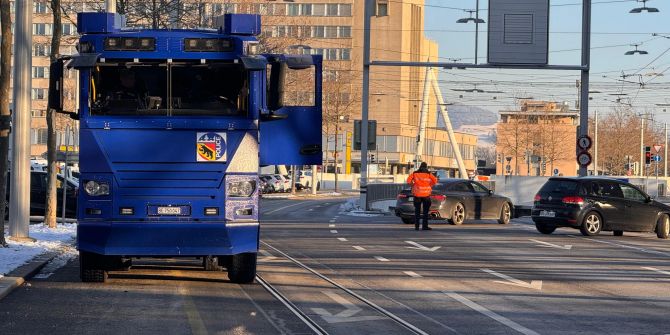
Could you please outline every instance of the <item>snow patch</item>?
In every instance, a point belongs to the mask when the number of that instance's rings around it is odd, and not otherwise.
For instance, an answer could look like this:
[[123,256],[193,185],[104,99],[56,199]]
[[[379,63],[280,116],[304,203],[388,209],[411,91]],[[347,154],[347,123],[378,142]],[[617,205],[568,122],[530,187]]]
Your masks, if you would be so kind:
[[15,269],[25,264],[35,257],[46,252],[56,252],[59,254],[71,254],[75,251],[64,251],[69,247],[74,250],[72,246],[76,235],[76,229],[77,225],[74,223],[67,223],[63,224],[58,224],[56,228],[49,228],[43,224],[30,225],[29,230],[29,236],[37,240],[34,242],[19,242],[11,240],[7,240],[9,248],[0,248],[0,276],[5,275]]

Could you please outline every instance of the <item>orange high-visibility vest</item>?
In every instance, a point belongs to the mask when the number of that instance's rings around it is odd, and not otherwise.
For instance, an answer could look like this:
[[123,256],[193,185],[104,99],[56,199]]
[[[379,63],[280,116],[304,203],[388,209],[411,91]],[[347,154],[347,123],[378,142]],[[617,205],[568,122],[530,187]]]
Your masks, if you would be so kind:
[[432,192],[432,188],[437,182],[437,178],[430,173],[420,172],[414,172],[408,177],[407,182],[408,184],[412,185],[412,194],[416,197],[426,197],[430,196]]

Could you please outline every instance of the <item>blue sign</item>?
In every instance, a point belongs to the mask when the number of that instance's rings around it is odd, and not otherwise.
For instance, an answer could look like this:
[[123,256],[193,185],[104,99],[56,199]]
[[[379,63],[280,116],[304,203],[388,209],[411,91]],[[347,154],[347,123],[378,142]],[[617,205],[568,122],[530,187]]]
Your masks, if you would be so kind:
[[661,156],[659,155],[654,155],[653,158],[653,160],[657,162],[661,161]]

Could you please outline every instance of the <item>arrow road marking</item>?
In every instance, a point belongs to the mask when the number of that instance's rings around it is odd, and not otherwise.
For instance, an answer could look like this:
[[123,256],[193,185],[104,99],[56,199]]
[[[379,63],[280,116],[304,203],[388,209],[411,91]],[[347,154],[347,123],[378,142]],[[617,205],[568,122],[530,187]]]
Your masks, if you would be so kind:
[[538,240],[532,239],[530,239],[528,240],[541,244],[537,246],[546,247],[548,247],[566,250],[571,250],[572,246],[573,245],[568,245],[562,246]]
[[339,232],[336,230],[330,230],[331,233],[336,234]]
[[403,273],[409,276],[414,278],[418,278],[422,277],[422,276],[412,271],[404,271]]
[[385,319],[385,317],[377,316],[354,316],[363,310],[362,309],[336,293],[327,291],[323,291],[321,292],[345,308],[344,310],[334,314],[322,308],[312,308],[312,311],[317,314],[328,323],[335,323],[356,322],[378,320]]
[[670,276],[670,272],[661,270],[653,267],[641,267],[644,269],[656,272],[663,274],[668,275]]
[[534,280],[529,283],[522,281],[500,273],[494,271],[489,269],[479,269],[490,274],[506,280],[507,281],[495,281],[493,282],[504,284],[511,285],[538,290],[541,290],[542,286],[542,281],[538,280]]
[[411,241],[405,241],[405,243],[407,243],[411,245],[413,245],[413,247],[405,247],[407,248],[414,249],[418,250],[429,251],[433,252],[441,248],[440,246],[434,246],[436,247],[429,248],[418,243]]

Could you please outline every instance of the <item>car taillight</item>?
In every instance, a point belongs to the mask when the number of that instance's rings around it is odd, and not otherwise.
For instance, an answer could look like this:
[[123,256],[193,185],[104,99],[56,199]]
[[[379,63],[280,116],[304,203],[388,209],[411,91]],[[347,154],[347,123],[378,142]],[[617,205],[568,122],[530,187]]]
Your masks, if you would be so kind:
[[405,194],[398,194],[397,197],[397,199],[407,198],[408,196]]
[[536,194],[534,198],[534,201],[537,202],[541,201],[541,196],[538,194]]
[[439,201],[442,201],[446,199],[446,196],[444,195],[433,195],[432,194],[431,199]]
[[562,198],[562,202],[566,204],[574,204],[581,205],[584,203],[584,199],[582,197],[576,196],[568,196]]

